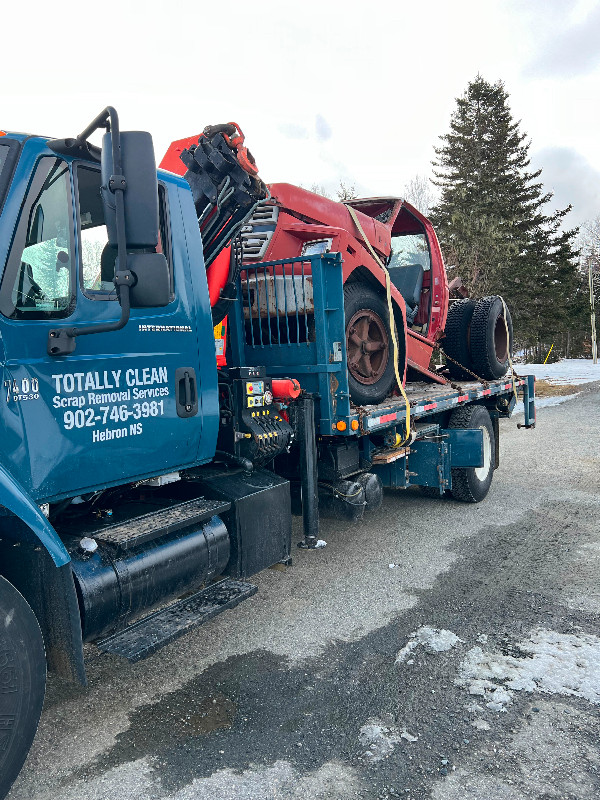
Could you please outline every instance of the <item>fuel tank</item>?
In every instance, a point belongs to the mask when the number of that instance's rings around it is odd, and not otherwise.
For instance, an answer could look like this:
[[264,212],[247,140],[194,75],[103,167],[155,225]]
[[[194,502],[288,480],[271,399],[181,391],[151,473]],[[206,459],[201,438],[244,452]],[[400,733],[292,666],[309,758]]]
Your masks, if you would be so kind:
[[230,537],[222,520],[214,515],[209,521],[183,531],[151,541],[132,550],[122,551],[106,543],[93,541],[97,548],[92,552],[83,552],[78,541],[69,547],[73,572],[81,610],[83,640],[88,642],[113,632],[155,607],[174,599],[189,591],[199,588],[202,584],[223,572],[230,558]]

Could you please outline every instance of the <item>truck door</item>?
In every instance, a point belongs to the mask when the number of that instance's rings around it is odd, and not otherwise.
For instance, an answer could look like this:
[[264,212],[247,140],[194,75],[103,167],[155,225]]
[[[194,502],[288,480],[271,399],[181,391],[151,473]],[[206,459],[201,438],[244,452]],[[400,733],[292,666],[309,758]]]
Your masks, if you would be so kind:
[[108,247],[100,194],[100,171],[96,164],[69,162],[37,148],[34,140],[26,144],[13,185],[25,187],[0,288],[0,319],[4,349],[4,463],[38,500],[47,500],[177,470],[208,458],[198,458],[200,439],[205,431],[208,443],[199,452],[213,453],[218,410],[201,402],[204,388],[216,400],[216,368],[203,371],[204,387],[200,381],[197,325],[189,277],[182,265],[174,263],[170,232],[167,191],[160,189],[161,246],[171,267],[173,301],[165,308],[132,310],[130,322],[119,331],[77,337],[75,353],[57,358],[47,355],[48,331],[53,328],[119,319],[120,309],[113,284],[114,254]]

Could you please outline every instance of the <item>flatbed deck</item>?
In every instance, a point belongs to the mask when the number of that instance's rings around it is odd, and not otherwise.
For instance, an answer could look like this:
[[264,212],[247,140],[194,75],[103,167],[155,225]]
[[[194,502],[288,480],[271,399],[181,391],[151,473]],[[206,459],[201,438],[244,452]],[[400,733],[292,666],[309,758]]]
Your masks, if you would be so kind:
[[[515,393],[527,386],[527,379],[515,377],[514,386],[511,377],[507,375],[501,379],[483,384],[479,382],[461,382],[459,389],[449,385],[432,384],[421,382],[408,383],[405,389],[410,404],[411,418],[415,420],[455,408],[463,404],[468,404],[487,397]],[[403,422],[406,416],[406,404],[404,398],[398,397],[376,405],[355,407],[351,409],[358,419],[361,433],[370,433]]]

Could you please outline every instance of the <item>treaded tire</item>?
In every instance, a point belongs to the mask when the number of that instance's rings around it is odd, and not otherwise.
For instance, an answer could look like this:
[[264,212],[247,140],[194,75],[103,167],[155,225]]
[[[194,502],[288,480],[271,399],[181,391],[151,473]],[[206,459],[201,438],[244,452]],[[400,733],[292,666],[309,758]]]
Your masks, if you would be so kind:
[[0,800],[5,797],[20,771],[35,736],[44,701],[46,678],[46,661],[42,635],[34,612],[20,593],[4,578],[0,578],[0,723]]
[[455,500],[473,503],[480,502],[486,497],[492,481],[495,461],[495,440],[493,426],[489,413],[485,407],[477,405],[457,409],[452,413],[449,421],[448,428],[474,429],[483,428],[484,440],[484,465],[480,468],[471,467],[453,468],[451,472],[452,484],[451,493]]
[[380,508],[383,502],[383,485],[379,476],[373,473],[364,473],[357,477],[357,482],[364,488],[366,506],[365,507],[365,512],[369,513]]
[[[472,359],[475,373],[486,380],[494,380],[502,377],[509,368],[509,353],[512,354],[513,334],[512,320],[508,308],[506,318],[507,326],[504,322],[504,306],[501,296],[488,296],[478,302],[473,313],[470,338]],[[509,334],[508,343],[506,337],[506,326]]]
[[[443,350],[453,359],[466,368],[475,371],[473,365],[470,346],[470,330],[472,318],[477,304],[473,299],[462,299],[451,304],[448,311],[445,329],[445,335],[442,341]],[[451,361],[447,361],[447,367],[451,376],[458,380],[473,380],[472,376]]]
[[[352,402],[358,405],[369,405],[381,402],[390,394],[395,380],[395,373],[393,361],[393,344],[389,324],[389,314],[386,299],[364,283],[358,282],[352,282],[344,284],[344,303],[345,315],[346,347],[348,353],[349,324],[353,317],[362,310],[373,312],[379,319],[384,326],[388,341],[387,362],[380,377],[375,383],[367,384],[362,383],[354,377],[349,368],[348,373],[349,390]],[[399,350],[402,355],[402,343],[399,339]],[[403,364],[399,372],[402,376],[404,369]]]

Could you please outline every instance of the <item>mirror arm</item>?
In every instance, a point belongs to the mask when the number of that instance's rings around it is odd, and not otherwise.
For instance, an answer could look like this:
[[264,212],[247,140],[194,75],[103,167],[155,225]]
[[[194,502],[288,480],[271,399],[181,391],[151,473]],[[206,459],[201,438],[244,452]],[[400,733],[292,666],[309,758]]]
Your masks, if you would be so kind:
[[[122,174],[119,124],[117,111],[108,105],[76,139],[84,141],[97,129],[104,128],[111,132],[113,173],[110,178],[108,188],[115,196],[117,244],[117,257],[119,266],[127,264],[127,252],[125,224],[124,193],[126,189],[126,181]],[[121,307],[121,318],[113,322],[79,327],[51,329],[48,334],[47,351],[50,356],[67,355],[75,351],[75,337],[82,335],[109,332],[119,330],[127,324],[130,316],[130,289],[137,281],[136,276],[129,269],[119,269],[115,275],[114,283],[120,292],[118,297]]]
[[136,284],[135,274],[128,270],[116,274],[114,282],[119,287],[119,300],[121,307],[121,316],[117,321],[79,327],[51,329],[48,334],[47,353],[51,356],[67,355],[74,352],[76,344],[75,340],[77,336],[115,331],[122,329],[130,319],[130,298],[129,291],[131,286]]

